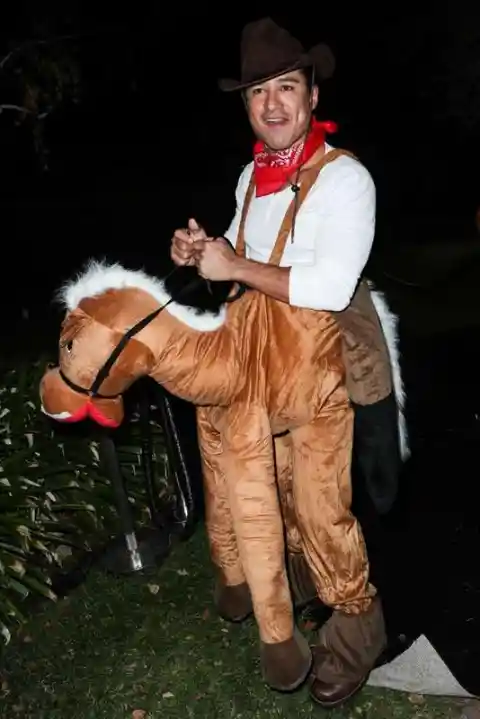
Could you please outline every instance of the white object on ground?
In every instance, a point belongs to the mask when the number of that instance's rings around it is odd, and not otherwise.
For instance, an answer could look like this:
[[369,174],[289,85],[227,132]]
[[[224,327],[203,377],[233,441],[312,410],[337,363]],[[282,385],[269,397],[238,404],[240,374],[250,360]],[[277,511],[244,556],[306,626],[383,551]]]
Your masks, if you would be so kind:
[[368,685],[419,694],[442,696],[452,696],[469,698],[473,696],[460,685],[425,635],[421,635],[407,650],[390,662],[372,671],[368,681]]

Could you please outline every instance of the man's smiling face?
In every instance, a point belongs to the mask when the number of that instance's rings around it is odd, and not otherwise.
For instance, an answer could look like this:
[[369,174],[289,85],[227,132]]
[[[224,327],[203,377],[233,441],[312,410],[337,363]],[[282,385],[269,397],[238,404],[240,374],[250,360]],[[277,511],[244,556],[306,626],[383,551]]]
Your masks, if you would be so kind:
[[311,113],[318,103],[318,88],[315,84],[311,90],[308,86],[306,78],[302,71],[297,70],[282,75],[248,88],[245,93],[249,121],[258,139],[262,141],[272,150],[282,150],[290,147],[307,133]]

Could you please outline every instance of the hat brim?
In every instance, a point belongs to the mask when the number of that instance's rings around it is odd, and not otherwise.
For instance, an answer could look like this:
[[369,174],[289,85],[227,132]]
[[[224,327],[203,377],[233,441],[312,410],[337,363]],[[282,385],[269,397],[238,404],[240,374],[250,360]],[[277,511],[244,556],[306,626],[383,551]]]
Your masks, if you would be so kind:
[[315,46],[307,53],[304,53],[297,62],[290,66],[283,68],[265,76],[259,77],[246,82],[229,78],[223,78],[218,81],[218,85],[221,91],[226,92],[231,92],[246,89],[255,85],[263,83],[292,71],[312,66],[314,66],[321,80],[329,79],[334,73],[335,67],[335,58],[329,46],[323,43]]
[[305,57],[305,61],[300,60],[290,66],[274,72],[268,75],[255,78],[255,79],[245,82],[228,78],[224,79],[220,79],[218,83],[220,90],[227,92],[238,90],[246,89],[255,85],[260,84],[274,78],[307,66],[312,63]]

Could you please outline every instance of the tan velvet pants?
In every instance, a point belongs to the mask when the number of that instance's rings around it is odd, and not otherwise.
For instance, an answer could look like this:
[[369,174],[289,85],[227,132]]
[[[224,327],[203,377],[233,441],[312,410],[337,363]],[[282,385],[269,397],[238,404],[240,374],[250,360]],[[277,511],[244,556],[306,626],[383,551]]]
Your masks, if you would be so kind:
[[[224,410],[220,408],[197,408],[199,442],[203,464],[206,508],[206,523],[213,562],[226,585],[236,585],[246,581],[250,588],[256,617],[262,634],[262,626],[267,627],[262,637],[263,641],[284,641],[293,627],[293,610],[290,598],[285,598],[285,550],[303,553],[312,573],[320,599],[327,605],[351,613],[357,613],[367,608],[376,591],[368,582],[369,567],[363,536],[358,523],[351,513],[351,484],[350,471],[353,435],[353,415],[346,388],[340,385],[329,396],[314,422],[274,439],[276,474],[272,486],[261,488],[263,492],[261,506],[243,494],[241,511],[233,506],[238,502],[239,494],[235,487],[244,479],[233,475],[235,469],[225,458],[221,433],[215,428]],[[282,527],[281,537],[278,530],[280,522]]]
[[315,423],[275,438],[275,450],[279,491],[285,525],[287,549],[292,553],[303,553],[311,572],[320,599],[328,606],[354,614],[366,608],[376,591],[368,582],[369,566],[363,535],[358,522],[350,510],[352,497],[351,480],[351,462],[353,427],[353,411],[347,403],[342,389],[334,396]]

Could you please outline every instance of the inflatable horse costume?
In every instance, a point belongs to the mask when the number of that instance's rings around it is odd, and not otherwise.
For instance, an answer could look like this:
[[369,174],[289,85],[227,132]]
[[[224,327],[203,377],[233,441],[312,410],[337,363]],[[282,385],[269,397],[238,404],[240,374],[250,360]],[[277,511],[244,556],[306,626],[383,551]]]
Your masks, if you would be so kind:
[[[403,401],[394,318],[381,295],[362,281],[348,310],[337,314],[291,307],[250,289],[215,312],[201,313],[169,296],[165,283],[136,270],[94,264],[61,291],[67,312],[61,329],[59,367],[47,369],[40,386],[43,412],[60,421],[77,421],[89,416],[104,425],[117,426],[123,419],[122,393],[137,379],[147,374],[173,394],[196,405],[199,441],[203,465],[207,530],[216,574],[215,600],[220,615],[235,622],[253,612],[259,629],[262,670],[267,683],[278,690],[290,690],[301,684],[310,672],[312,657],[308,643],[295,626],[294,607],[316,595],[335,612],[321,631],[315,652],[315,666],[321,658],[323,675],[315,668],[313,680],[331,688],[324,705],[333,706],[363,684],[384,646],[385,633],[379,600],[368,578],[368,562],[360,526],[350,511],[354,405],[362,422],[361,413],[394,400],[395,414],[389,448],[395,456],[407,452],[402,410]],[[366,438],[363,466],[375,486],[378,456]],[[341,154],[339,150],[305,173],[310,175],[302,188],[303,197],[326,162]],[[347,668],[353,655],[354,675],[345,672],[340,686],[332,681],[339,661]],[[277,238],[274,255],[280,258],[292,207]],[[392,497],[379,497],[379,504],[390,505]]]

